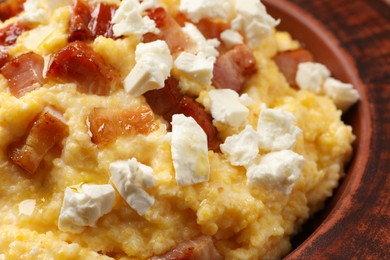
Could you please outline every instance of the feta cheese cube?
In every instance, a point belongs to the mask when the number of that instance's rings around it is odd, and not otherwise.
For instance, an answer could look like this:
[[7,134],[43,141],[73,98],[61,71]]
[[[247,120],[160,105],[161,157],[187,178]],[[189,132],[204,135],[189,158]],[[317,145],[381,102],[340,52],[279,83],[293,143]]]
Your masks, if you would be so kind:
[[232,165],[237,166],[245,166],[249,164],[258,154],[259,150],[259,137],[258,133],[254,130],[252,126],[247,125],[245,129],[236,135],[230,136],[226,139],[224,143],[220,145],[221,150],[228,158]]
[[296,182],[299,178],[301,174],[301,169],[305,161],[303,156],[297,154],[290,150],[284,150],[270,153],[262,157],[259,164],[254,164],[248,167],[247,172],[247,183],[251,186],[257,186],[268,189],[275,189],[286,195],[290,194]]
[[301,129],[294,125],[296,119],[294,115],[281,109],[269,109],[262,105],[261,113],[259,117],[257,130],[259,134],[259,142],[260,148],[271,151],[276,151],[280,150],[289,149],[293,147],[296,142],[297,137],[301,135],[302,132]]
[[211,84],[211,80],[213,76],[213,69],[214,65],[212,61],[196,55],[186,52],[182,52],[175,61],[176,68],[183,72],[188,76],[201,84],[209,85]]
[[359,92],[355,89],[354,89],[352,84],[347,84],[333,78],[329,78],[325,81],[324,86],[325,94],[332,99],[336,106],[338,108],[343,111],[345,111],[360,99],[360,97]]
[[326,79],[330,76],[330,72],[327,67],[322,64],[313,62],[304,62],[299,64],[296,76],[296,81],[299,87],[302,89],[310,91],[314,93],[319,93],[323,92],[323,84]]
[[144,189],[150,188],[155,185],[156,179],[153,173],[153,169],[148,166],[138,162],[135,158],[131,158],[133,159],[123,161],[119,161],[111,163],[109,167],[111,174],[110,180],[115,186],[122,198],[126,201],[128,205],[132,208],[141,216],[145,214],[148,209],[152,207],[155,201],[154,197],[148,194]]
[[24,200],[18,204],[19,214],[20,215],[22,215],[31,216],[34,211],[36,204],[36,200],[32,199],[26,199],[28,200]]
[[169,77],[173,64],[173,59],[170,53],[168,46],[165,41],[158,40],[150,43],[141,43],[136,46],[135,56],[136,64],[135,66],[125,79],[124,84],[126,92],[136,96],[141,95],[150,90],[164,88],[164,81]]
[[198,22],[204,18],[220,18],[227,19],[231,7],[229,1],[215,0],[199,0],[195,1],[191,0],[181,0],[179,10],[183,13],[190,19],[194,22]]
[[232,20],[231,25],[231,29],[244,32],[247,44],[252,48],[258,47],[262,41],[270,36],[273,28],[279,24],[279,21],[277,21],[266,12],[266,8],[260,1],[256,0],[248,0],[244,1],[236,1],[235,8],[237,14],[236,18]]
[[228,125],[234,128],[238,128],[239,127],[247,122],[247,117],[249,113],[249,109],[244,105],[242,104],[238,93],[233,90],[229,89],[216,89],[209,91],[210,104],[210,108],[213,119],[217,122],[220,122]]
[[185,23],[185,25],[182,29],[185,34],[197,44],[196,48],[196,52],[197,56],[205,58],[211,60],[214,64],[219,54],[218,50],[216,49],[220,44],[220,42],[216,39],[206,39],[203,35],[197,28],[194,24],[190,23]]
[[208,181],[210,173],[210,168],[209,164],[208,151],[207,137],[204,131],[192,117],[187,117],[182,114],[174,114],[172,120],[172,130],[171,149],[173,162],[176,173],[176,181],[179,186],[183,186],[195,184]]
[[80,187],[67,187],[65,190],[64,198],[59,217],[58,227],[61,231],[75,233],[81,233],[86,226],[94,227],[99,218],[111,211],[113,207],[115,199],[115,190],[110,184],[102,185],[93,185],[85,184]]
[[220,38],[221,36],[221,39],[226,46],[226,47],[230,48],[234,46],[235,45],[241,44],[243,43],[243,39],[242,35],[238,32],[234,30],[228,29],[221,33]]
[[142,17],[142,12],[145,7],[140,4],[138,0],[123,0],[114,15],[112,19],[114,36],[116,37],[134,35],[142,36],[146,33],[150,32],[155,33],[160,33],[156,26],[155,22],[147,16]]
[[41,1],[39,0],[27,0],[23,5],[25,11],[20,15],[19,19],[28,23],[43,23],[47,20],[48,16],[46,9],[41,5]]

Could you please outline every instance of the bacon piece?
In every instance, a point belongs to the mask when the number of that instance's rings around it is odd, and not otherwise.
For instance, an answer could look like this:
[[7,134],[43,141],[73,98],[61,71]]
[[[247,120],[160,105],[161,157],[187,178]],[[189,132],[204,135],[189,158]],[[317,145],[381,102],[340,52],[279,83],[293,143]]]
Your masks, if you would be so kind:
[[164,8],[160,7],[155,9],[148,11],[148,15],[151,19],[155,21],[156,27],[160,30],[159,34],[148,33],[144,35],[144,42],[150,42],[158,40],[165,40],[172,54],[173,55],[186,50],[194,49],[196,45],[182,30],[178,23],[166,12]]
[[44,66],[44,59],[40,55],[30,52],[18,56],[5,64],[0,70],[9,83],[10,91],[14,96],[19,97],[23,96],[26,93],[38,88],[44,84],[43,72]]
[[44,157],[52,148],[61,143],[64,138],[68,135],[68,127],[65,120],[60,112],[51,107],[46,107],[36,120],[34,122],[25,140],[11,145],[8,153],[9,157],[14,163],[18,165],[31,175],[35,173]]
[[101,56],[92,50],[93,49],[83,42],[75,41],[65,47],[55,54],[52,62],[47,73],[48,76],[63,82],[74,82],[78,84],[78,90],[83,93],[99,95],[108,95],[110,92],[111,85],[116,84],[119,79],[119,73],[111,66],[105,62]]
[[26,1],[24,0],[2,0],[4,1],[0,1],[0,20],[3,21],[4,21],[18,14],[23,11],[23,3]]
[[151,132],[156,128],[156,124],[153,111],[151,110],[149,106],[143,105],[136,109],[123,109],[101,108],[94,108],[88,117],[88,121],[90,126],[90,130],[92,134],[91,138],[93,143],[104,146],[112,142],[118,137],[126,135],[147,134]]
[[91,32],[93,37],[96,38],[96,37],[101,35],[107,38],[113,38],[113,28],[112,30],[113,25],[111,21],[114,14],[117,9],[117,6],[105,4],[103,3],[98,3],[94,9],[91,14],[91,19],[88,25],[88,27]]
[[197,23],[195,24],[196,26],[206,39],[210,39],[215,38],[219,40],[220,40],[220,36],[222,32],[230,28],[229,24],[223,21],[215,21],[208,19],[202,19]]
[[17,21],[1,29],[0,30],[0,45],[5,46],[10,46],[14,44],[19,36],[26,31],[31,29],[28,25],[23,22],[19,21]]
[[247,46],[243,44],[240,45],[236,45],[234,48],[219,56],[214,66],[212,83],[217,88],[226,88],[234,90],[240,93],[247,79],[257,71],[256,60],[251,49]]
[[277,54],[274,58],[274,60],[279,68],[279,69],[286,79],[291,86],[297,86],[295,79],[298,68],[299,63],[304,62],[312,62],[313,58],[312,54],[308,51],[304,49],[296,49],[298,50],[285,51]]
[[103,3],[99,3],[94,7],[89,6],[84,0],[76,0],[73,9],[73,15],[70,21],[68,42],[80,40],[78,41],[85,41],[92,40],[98,36],[102,35],[107,38],[113,38],[113,33],[111,20],[118,6]]
[[69,26],[69,35],[68,40],[69,42],[76,41],[81,41],[88,40],[92,38],[92,34],[89,28],[88,29],[88,25],[91,19],[91,11],[89,5],[83,0],[76,0],[73,7],[73,15],[71,18]]
[[200,237],[180,243],[174,248],[170,251],[160,256],[155,256],[149,259],[151,260],[222,260],[223,258],[214,246],[212,238],[209,236],[200,236]]
[[208,140],[208,146],[210,150],[218,149],[219,144],[218,133],[212,122],[212,118],[210,114],[206,112],[203,106],[191,98],[182,94],[179,89],[177,80],[170,76],[165,82],[165,88],[150,91],[144,94],[148,103],[154,112],[160,115],[170,123],[174,114],[182,114],[193,117],[206,133]]

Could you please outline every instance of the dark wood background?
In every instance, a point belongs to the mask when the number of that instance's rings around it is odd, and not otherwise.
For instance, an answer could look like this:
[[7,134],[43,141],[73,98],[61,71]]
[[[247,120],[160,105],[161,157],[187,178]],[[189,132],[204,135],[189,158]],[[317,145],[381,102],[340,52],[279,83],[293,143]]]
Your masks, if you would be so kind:
[[372,123],[371,127],[372,131],[368,156],[369,156],[360,185],[355,191],[350,202],[351,208],[343,214],[342,218],[334,223],[326,232],[316,236],[312,236],[309,242],[299,247],[286,258],[291,259],[390,259],[390,5],[388,0],[290,0],[322,23],[339,40],[341,45],[354,59],[361,79],[366,87]]

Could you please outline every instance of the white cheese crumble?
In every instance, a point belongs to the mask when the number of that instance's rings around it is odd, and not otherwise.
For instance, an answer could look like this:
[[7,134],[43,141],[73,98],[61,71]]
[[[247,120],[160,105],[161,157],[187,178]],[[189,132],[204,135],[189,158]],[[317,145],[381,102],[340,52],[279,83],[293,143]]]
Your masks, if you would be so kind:
[[183,186],[195,184],[208,181],[210,173],[210,168],[209,164],[208,151],[207,137],[204,131],[192,117],[187,117],[182,114],[174,114],[172,120],[172,130],[171,149],[173,162],[176,173],[176,181],[179,186]]
[[222,40],[226,47],[230,48],[236,45],[241,44],[243,43],[243,39],[242,35],[238,32],[234,30],[230,29],[223,31],[220,36],[221,40]]
[[247,117],[249,113],[249,109],[245,105],[241,103],[242,99],[240,99],[238,93],[233,90],[229,89],[215,89],[210,91],[209,90],[210,108],[211,114],[215,122],[220,122],[228,125],[234,128],[238,128],[239,127],[247,122]]
[[263,103],[260,115],[258,121],[258,125],[257,130],[259,134],[259,142],[260,148],[271,151],[276,151],[280,150],[289,149],[293,147],[296,142],[297,137],[301,135],[302,132],[301,129],[294,125],[296,119],[293,114],[282,109],[268,109]]
[[249,47],[254,48],[259,46],[263,40],[269,37],[274,27],[278,25],[279,21],[276,20],[267,13],[264,5],[258,0],[250,0],[240,1],[236,0],[235,9],[237,14],[236,18],[232,20],[231,25],[232,29],[243,32],[247,43]]
[[44,23],[47,19],[48,17],[46,9],[41,5],[41,1],[39,0],[27,0],[23,5],[25,12],[22,13],[19,18],[21,20],[30,23]]
[[153,173],[153,169],[148,166],[138,162],[135,158],[131,158],[133,159],[122,161],[117,161],[110,164],[109,169],[111,173],[111,181],[115,186],[122,198],[126,201],[128,205],[132,208],[142,217],[146,212],[146,211],[152,207],[155,201],[154,197],[148,194],[144,189],[152,188],[156,183],[156,179]]
[[327,67],[322,64],[313,62],[301,62],[298,66],[296,77],[296,81],[298,85],[301,89],[307,90],[316,93],[322,93],[323,89],[322,89],[324,81],[330,76],[330,72]]
[[245,166],[249,164],[253,159],[255,159],[259,151],[259,147],[258,143],[259,141],[259,137],[258,133],[254,130],[252,126],[247,125],[245,129],[238,134],[230,136],[226,139],[224,143],[220,145],[221,150],[228,158],[231,164],[235,166]]
[[181,0],[179,10],[183,13],[191,20],[194,22],[198,22],[204,18],[220,18],[227,19],[230,11],[231,6],[229,1],[217,0],[199,0],[195,1],[191,0]]
[[169,77],[173,64],[173,59],[170,53],[168,46],[165,41],[158,40],[150,43],[141,43],[136,46],[135,56],[136,64],[132,70],[124,80],[124,85],[126,92],[136,96],[141,95],[150,90],[164,88],[164,81]]
[[194,24],[190,23],[185,23],[185,25],[182,29],[185,34],[196,43],[196,55],[210,60],[211,60],[214,64],[219,54],[218,50],[216,49],[220,44],[220,42],[216,39],[206,39],[203,35],[197,28]]
[[360,96],[357,90],[353,88],[353,85],[351,84],[344,83],[340,81],[333,78],[327,78],[324,84],[324,90],[326,95],[332,99],[337,108],[343,111],[345,111],[360,99]]
[[49,12],[53,12],[56,9],[61,6],[65,6],[65,5],[69,4],[69,0],[46,0],[46,2],[47,8]]
[[248,167],[247,172],[247,183],[251,186],[257,186],[268,189],[275,189],[286,195],[290,194],[296,182],[299,178],[301,174],[301,169],[305,161],[303,156],[297,154],[290,150],[283,150],[281,151],[269,153],[262,157],[259,164],[254,164]]
[[28,200],[24,200],[18,204],[19,215],[22,215],[31,216],[34,211],[36,204],[36,200],[32,199],[26,199]]
[[211,80],[213,76],[213,69],[214,65],[212,61],[203,57],[195,55],[191,53],[186,52],[182,52],[175,61],[175,65],[177,69],[178,69],[184,73],[195,81],[201,84],[209,85],[211,84]]
[[145,7],[140,4],[138,0],[125,0],[121,2],[119,7],[115,13],[112,19],[114,36],[116,37],[134,35],[142,36],[146,33],[150,32],[155,33],[160,33],[156,26],[155,22],[147,16],[142,17],[142,12]]
[[159,5],[157,1],[158,0],[143,0],[140,4],[141,11],[144,11],[150,9],[156,9]]
[[61,231],[75,233],[81,233],[86,226],[95,227],[98,219],[112,210],[115,199],[115,190],[110,184],[100,185],[94,185],[84,184],[77,187],[67,187],[65,190],[63,202],[60,213],[58,222],[58,226]]

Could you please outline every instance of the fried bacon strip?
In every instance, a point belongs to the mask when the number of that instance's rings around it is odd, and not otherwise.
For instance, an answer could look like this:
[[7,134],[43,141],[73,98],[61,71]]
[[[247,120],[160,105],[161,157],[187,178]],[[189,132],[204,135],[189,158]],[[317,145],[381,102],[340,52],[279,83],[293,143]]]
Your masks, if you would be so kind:
[[93,49],[83,42],[76,41],[69,44],[54,55],[53,60],[48,69],[47,76],[54,78],[62,82],[72,82],[77,83],[79,92],[98,95],[108,95],[110,92],[111,86],[119,80],[119,74],[113,67],[106,63],[100,55],[93,51]]
[[26,1],[24,0],[4,0],[0,1],[0,20],[3,21],[15,16],[21,12],[23,11],[23,3]]
[[313,58],[312,54],[308,51],[304,49],[296,49],[298,50],[285,51],[277,54],[274,58],[274,60],[279,68],[281,72],[285,77],[288,83],[292,86],[297,86],[295,79],[298,68],[299,63],[304,62],[312,62]]
[[190,50],[195,49],[196,44],[183,32],[180,26],[173,17],[168,14],[164,8],[160,7],[152,10],[148,10],[148,15],[151,19],[155,21],[156,27],[160,30],[159,34],[148,33],[144,35],[144,42],[150,42],[158,40],[165,40],[170,50],[172,55],[177,54],[185,50]]
[[155,256],[149,259],[151,260],[222,260],[223,258],[219,253],[215,247],[212,238],[209,236],[200,236],[200,237],[180,243],[174,248],[170,251],[160,256]]
[[114,14],[117,8],[117,6],[107,4],[103,3],[99,3],[93,7],[89,6],[88,3],[83,0],[76,0],[73,7],[73,15],[71,18],[69,26],[69,35],[68,40],[69,42],[78,41],[83,41],[92,40],[97,37],[101,35],[108,38],[112,38],[113,36],[112,25],[111,21]]
[[148,103],[156,114],[160,115],[170,123],[174,114],[182,114],[193,117],[206,133],[208,140],[208,147],[212,150],[217,149],[219,145],[218,133],[212,122],[212,118],[210,114],[206,112],[203,106],[191,98],[182,94],[179,89],[177,80],[170,76],[165,82],[165,88],[150,91],[144,94]]
[[92,136],[91,138],[93,143],[104,146],[112,142],[117,138],[124,135],[147,134],[153,131],[157,126],[155,121],[154,114],[149,106],[143,105],[136,109],[123,109],[101,108],[94,108],[91,112],[88,118],[89,126]]
[[237,45],[233,48],[225,53],[219,56],[214,66],[212,84],[217,88],[223,89],[226,88],[234,90],[240,93],[247,79],[257,71],[256,60],[251,49],[247,46],[243,44]]
[[0,29],[0,45],[3,46],[10,46],[14,44],[19,36],[26,31],[30,30],[31,29],[28,25],[23,22],[19,21],[17,21],[5,27]]
[[8,80],[9,84],[10,91],[14,96],[19,97],[23,96],[26,93],[38,88],[43,85],[45,81],[43,75],[44,63],[44,59],[40,55],[30,52],[18,56],[5,64],[0,70],[4,77]]
[[35,173],[44,157],[55,145],[60,144],[65,137],[68,136],[68,127],[65,120],[60,112],[51,107],[46,107],[36,120],[34,122],[25,140],[11,145],[8,152],[10,160],[25,170],[29,174],[31,175]]

